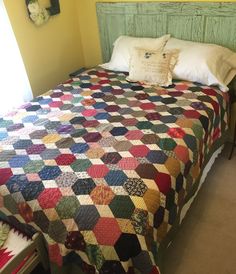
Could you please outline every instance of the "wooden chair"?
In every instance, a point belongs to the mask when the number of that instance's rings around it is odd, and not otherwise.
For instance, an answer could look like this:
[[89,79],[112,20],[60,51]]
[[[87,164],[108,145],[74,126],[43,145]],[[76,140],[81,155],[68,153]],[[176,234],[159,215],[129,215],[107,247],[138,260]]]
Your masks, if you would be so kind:
[[[38,233],[34,234],[31,239],[27,237],[20,232],[13,228],[12,227],[4,244],[0,250],[0,254],[2,251],[2,259],[4,253],[9,255],[10,258],[6,264],[3,263],[2,268],[0,268],[0,273],[5,274],[14,273],[27,274],[31,273],[34,268],[41,262],[43,266],[47,270],[49,265],[48,260],[47,252],[44,245],[44,240],[42,234]],[[17,240],[18,242],[18,248],[17,245]]]

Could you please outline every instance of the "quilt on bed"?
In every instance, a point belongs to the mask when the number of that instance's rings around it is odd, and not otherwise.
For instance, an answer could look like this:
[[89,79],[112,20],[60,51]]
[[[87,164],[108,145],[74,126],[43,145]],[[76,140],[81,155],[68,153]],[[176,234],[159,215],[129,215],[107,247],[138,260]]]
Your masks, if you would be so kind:
[[8,216],[43,232],[48,244],[50,260],[60,266],[72,260],[81,266],[85,273],[133,273],[137,270],[143,274],[159,273],[154,258],[160,244],[171,227],[184,200],[199,174],[204,158],[215,140],[220,137],[227,126],[227,95],[216,89],[190,82],[176,81],[168,88],[142,86],[138,83],[130,83],[125,80],[126,74],[95,68],[83,73],[72,80],[60,85],[54,90],[25,105],[15,112],[9,114],[0,120],[0,210]]

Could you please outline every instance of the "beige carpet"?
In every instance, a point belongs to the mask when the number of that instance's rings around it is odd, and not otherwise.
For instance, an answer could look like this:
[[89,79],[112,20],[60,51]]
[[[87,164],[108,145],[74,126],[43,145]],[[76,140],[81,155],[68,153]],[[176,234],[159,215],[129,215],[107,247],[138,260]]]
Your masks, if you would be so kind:
[[236,147],[232,159],[228,161],[229,147],[226,147],[215,163],[208,175],[206,180],[185,219],[171,246],[169,247],[165,257],[164,266],[164,274],[236,274]]

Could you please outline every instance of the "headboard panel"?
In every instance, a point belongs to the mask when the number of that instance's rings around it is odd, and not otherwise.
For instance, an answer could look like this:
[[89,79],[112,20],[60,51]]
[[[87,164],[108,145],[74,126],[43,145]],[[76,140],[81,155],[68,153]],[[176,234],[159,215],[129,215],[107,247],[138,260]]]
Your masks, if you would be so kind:
[[187,40],[219,44],[236,51],[236,2],[226,3],[215,3],[197,2],[193,3],[161,2],[148,2],[106,3],[97,3],[97,11],[103,60],[105,62],[109,61],[112,51],[114,42],[119,35],[127,35],[143,37],[157,37],[169,33],[174,37]]

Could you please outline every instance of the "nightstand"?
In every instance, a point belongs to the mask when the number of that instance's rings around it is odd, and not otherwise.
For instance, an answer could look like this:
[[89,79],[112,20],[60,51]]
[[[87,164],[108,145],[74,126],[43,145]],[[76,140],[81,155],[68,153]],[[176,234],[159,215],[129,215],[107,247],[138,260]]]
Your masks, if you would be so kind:
[[231,144],[231,148],[229,156],[229,161],[232,157],[233,153],[236,146],[236,113],[235,109],[236,101],[236,82],[233,83],[230,94],[230,120],[233,131],[233,136],[232,140],[233,140]]
[[86,68],[84,67],[81,68],[69,74],[70,79],[71,78],[75,77],[86,70]]

